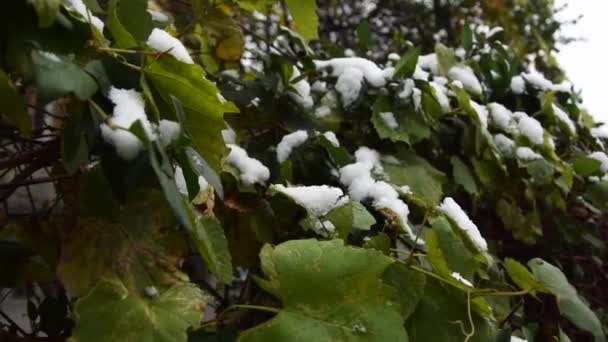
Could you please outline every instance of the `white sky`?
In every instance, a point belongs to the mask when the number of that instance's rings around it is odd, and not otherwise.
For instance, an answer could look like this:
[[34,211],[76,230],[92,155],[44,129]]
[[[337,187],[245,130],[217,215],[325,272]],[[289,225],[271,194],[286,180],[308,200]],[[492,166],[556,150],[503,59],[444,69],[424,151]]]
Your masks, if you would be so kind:
[[556,4],[568,3],[568,8],[559,17],[563,19],[575,19],[580,13],[584,16],[577,25],[564,27],[564,31],[568,36],[584,37],[586,41],[573,43],[563,47],[558,55],[558,60],[577,89],[582,89],[582,96],[585,106],[597,120],[608,122],[608,105],[603,104],[608,102],[608,45],[606,37],[608,33],[608,19],[606,15],[608,11],[608,0],[557,0]]

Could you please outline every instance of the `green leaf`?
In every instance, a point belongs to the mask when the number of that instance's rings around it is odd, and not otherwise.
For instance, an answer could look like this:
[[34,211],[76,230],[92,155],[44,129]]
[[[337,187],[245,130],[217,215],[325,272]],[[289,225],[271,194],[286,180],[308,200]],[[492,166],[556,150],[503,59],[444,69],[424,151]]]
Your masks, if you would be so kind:
[[430,93],[426,91],[422,91],[422,105],[424,112],[429,118],[436,119],[443,115],[443,110],[441,107],[434,94],[434,90]]
[[604,181],[592,184],[588,186],[583,196],[584,196],[585,200],[589,201],[591,204],[599,209],[604,211],[608,210],[608,182]]
[[429,208],[433,208],[438,205],[443,196],[442,186],[447,180],[445,174],[435,168],[427,161],[417,155],[412,151],[408,150],[399,153],[398,158],[403,162],[398,165],[387,163],[383,163],[383,167],[386,174],[392,183],[399,186],[408,185],[415,196],[419,197],[423,201],[425,206]]
[[369,230],[372,225],[376,223],[375,219],[360,202],[350,201],[349,202],[341,206],[330,211],[325,217],[327,219],[332,222],[336,228],[339,237],[345,240],[347,239],[351,229]]
[[395,263],[388,267],[382,277],[385,283],[395,288],[399,294],[397,298],[398,301],[401,306],[401,314],[404,319],[407,319],[415,310],[424,293],[424,289],[426,282],[426,276],[422,273],[409,269],[406,265]]
[[436,273],[444,277],[450,277],[451,272],[448,266],[447,261],[440,246],[439,235],[435,230],[428,230],[425,236],[425,244],[427,251],[426,257],[432,268]]
[[506,258],[504,264],[505,268],[509,276],[514,283],[520,288],[526,290],[533,290],[542,287],[538,282],[532,273],[523,265],[517,261],[510,258]]
[[596,342],[605,342],[606,338],[601,323],[595,314],[579,297],[576,290],[568,281],[560,269],[541,259],[536,258],[529,261],[528,265],[536,278],[547,290],[556,296],[559,308],[561,313],[580,329],[587,331],[593,334]]
[[221,170],[221,157],[225,152],[225,148],[221,133],[225,126],[222,115],[226,112],[239,112],[232,102],[226,102],[220,97],[218,89],[204,77],[204,73],[201,67],[195,64],[186,64],[165,56],[158,60],[148,59],[148,66],[143,70],[150,82],[167,103],[171,103],[170,95],[175,96],[183,105],[186,116],[185,129],[191,137],[193,148],[207,160],[212,168],[217,171]]
[[381,232],[377,235],[373,236],[364,243],[362,247],[365,248],[375,249],[381,252],[386,255],[389,255],[391,247],[391,238],[385,233]]
[[456,60],[454,50],[438,42],[435,47],[435,52],[437,57],[438,63],[438,67],[439,71],[443,76],[447,75],[449,70],[456,64]]
[[554,171],[553,165],[544,159],[539,159],[530,162],[526,164],[526,168],[528,173],[532,178],[533,181],[537,184],[545,184],[549,182],[552,178]]
[[[388,139],[394,142],[404,142],[408,144],[414,144],[430,136],[430,128],[415,110],[405,111],[410,107],[400,108],[393,106],[388,98],[384,96],[379,96],[373,106],[373,112],[371,121],[379,137],[383,139]],[[392,118],[394,117],[397,127],[393,126]]]
[[[182,227],[188,231],[192,231],[193,229],[192,222],[188,213],[187,205],[185,200],[177,188],[174,175],[173,166],[165,153],[163,148],[158,140],[148,143],[148,152],[150,163],[156,175],[166,200]],[[139,120],[134,126],[139,125]]]
[[574,171],[580,176],[585,177],[592,175],[598,172],[602,163],[599,160],[585,156],[584,156],[575,160],[573,164]]
[[54,23],[63,2],[62,0],[28,0],[28,3],[33,6],[38,16],[39,27],[43,28],[50,27]]
[[[47,52],[39,51],[32,51],[32,58],[34,67],[36,82],[38,86],[39,95],[44,103],[65,95],[69,93],[73,93],[81,100],[87,100],[99,90],[97,84],[94,79],[79,66],[63,57],[58,56]],[[56,81],[61,79],[61,82]]]
[[187,340],[187,329],[200,323],[202,310],[209,300],[196,285],[190,283],[178,284],[162,292],[158,295],[146,298],[141,295],[132,293],[118,279],[102,279],[88,294],[77,301],[74,308],[76,324],[72,333],[72,340],[76,342],[81,341],[114,341],[119,342],[126,341],[183,342]]
[[392,300],[397,291],[383,283],[382,276],[392,262],[390,258],[375,250],[344,246],[342,240],[323,241],[309,240],[292,240],[273,247],[265,245],[260,254],[263,271],[268,278],[257,282],[265,289],[279,298],[283,305],[278,315],[269,321],[242,333],[239,340],[245,342],[262,341],[407,341],[407,336],[400,313],[400,305]]
[[198,152],[191,147],[185,147],[184,152],[188,162],[193,171],[194,171],[200,176],[204,177],[207,182],[212,186],[222,201],[224,198],[224,193],[222,184],[220,179],[218,175]]
[[276,2],[275,0],[237,0],[237,4],[242,8],[250,12],[258,11],[262,13],[266,13],[269,6]]
[[118,0],[111,0],[108,2],[107,19],[108,29],[113,37],[117,47],[122,48],[131,48],[137,46],[137,42],[133,36],[120,21],[118,13]]
[[230,284],[233,278],[233,274],[231,258],[226,237],[219,221],[215,218],[198,214],[193,207],[188,206],[193,228],[192,235],[200,253],[212,273],[217,277],[219,281],[225,284]]
[[470,51],[473,46],[473,39],[474,39],[472,30],[470,24],[466,23],[463,28],[462,36],[462,40],[463,46],[466,51]]
[[449,221],[444,217],[440,216],[432,221],[432,226],[437,235],[440,248],[448,266],[451,271],[457,272],[466,278],[471,278],[477,270],[479,266],[471,250],[466,246],[461,237],[455,233]]
[[370,32],[369,22],[366,20],[362,20],[357,27],[357,35],[359,47],[364,51],[368,51],[370,47],[372,42],[371,30]]
[[528,244],[534,244],[538,237],[542,236],[542,226],[541,228],[538,215],[533,211],[525,214],[520,207],[504,199],[500,199],[496,206],[496,212],[506,229],[512,232],[514,238]]
[[4,115],[9,121],[17,127],[22,134],[29,136],[32,128],[31,120],[25,106],[24,102],[19,94],[10,81],[6,73],[2,70],[0,70],[0,113]]
[[64,129],[62,130],[61,145],[61,160],[64,167],[68,174],[74,174],[80,167],[88,161],[88,146],[85,138],[82,120],[82,114],[73,112],[67,119]]
[[[432,278],[427,278],[424,294],[417,306],[416,311],[409,317],[405,325],[411,342],[423,342],[427,341],[440,342],[461,342],[466,339],[463,330],[467,332],[473,331],[467,313],[473,309],[467,307],[467,298],[466,293],[454,287],[445,285]],[[488,322],[473,311],[471,317],[475,327],[473,336],[468,341],[473,342],[482,341],[486,342],[491,340],[494,332]]]
[[138,41],[147,41],[147,39],[154,26],[151,16],[147,11],[148,7],[148,0],[120,0],[118,4],[117,13],[118,18],[126,30]]
[[410,48],[401,58],[395,65],[395,72],[394,77],[397,78],[401,77],[406,78],[411,77],[414,73],[417,63],[420,50],[416,48]]
[[316,11],[316,0],[287,0],[285,1],[294,20],[293,27],[305,40],[318,39],[318,19]]
[[450,160],[452,165],[453,175],[455,182],[463,187],[465,191],[472,195],[478,194],[478,189],[477,184],[473,175],[469,168],[461,159],[454,155]]

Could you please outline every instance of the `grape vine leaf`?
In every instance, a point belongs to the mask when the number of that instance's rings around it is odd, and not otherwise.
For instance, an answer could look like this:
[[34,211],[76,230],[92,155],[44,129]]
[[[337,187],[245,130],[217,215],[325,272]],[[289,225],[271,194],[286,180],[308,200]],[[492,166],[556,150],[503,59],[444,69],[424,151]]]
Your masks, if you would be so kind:
[[369,230],[372,225],[376,223],[375,219],[360,202],[350,201],[349,202],[330,211],[326,216],[327,219],[332,222],[336,228],[339,237],[343,239],[347,239],[351,229]]
[[60,9],[60,7],[63,2],[62,0],[27,0],[34,8],[38,16],[39,27],[44,28],[51,26],[54,22]]
[[473,332],[472,338],[466,340],[473,342],[480,341],[491,341],[494,334],[488,322],[472,311],[471,318],[475,328],[473,330],[467,313],[473,309],[467,307],[467,298],[466,293],[454,287],[447,286],[432,278],[427,278],[424,294],[415,311],[408,319],[405,324],[411,342],[424,342],[428,341],[441,342],[460,342],[466,339],[464,332]]
[[282,300],[283,306],[278,315],[269,321],[242,333],[239,340],[244,342],[261,341],[407,341],[407,335],[404,329],[399,303],[393,300],[395,290],[381,281],[382,274],[393,261],[376,250],[345,246],[342,240],[321,241],[313,240],[292,240],[273,247],[265,245],[260,254],[262,268],[268,279],[260,279],[258,283],[265,289]]
[[294,29],[306,40],[314,39],[318,38],[318,19],[316,11],[316,0],[286,0],[286,3],[294,20]]
[[[79,66],[65,57],[42,51],[32,51],[32,57],[39,93],[43,101],[50,101],[70,93],[74,93],[80,100],[86,100],[96,93],[98,89],[97,84],[93,78]],[[62,82],[56,82],[59,78]]]
[[189,205],[187,206],[192,222],[192,235],[200,253],[212,273],[224,284],[228,284],[232,281],[233,275],[231,257],[226,237],[219,221],[215,218],[208,216],[201,216],[197,214],[194,208]]
[[401,186],[409,186],[416,197],[420,198],[425,206],[430,208],[438,205],[443,195],[442,186],[447,180],[445,174],[433,167],[429,162],[415,154],[413,151],[405,150],[397,156],[402,162],[401,164],[383,163],[383,167],[391,182],[396,185]]
[[76,323],[71,340],[75,342],[82,341],[114,341],[119,342],[126,341],[185,342],[187,338],[187,329],[199,323],[201,319],[201,312],[209,299],[195,284],[189,283],[177,284],[155,296],[144,297],[130,292],[120,280],[113,278],[108,278],[100,280],[91,291],[76,302],[74,310]]
[[28,135],[30,134],[32,126],[31,120],[28,114],[24,103],[16,89],[12,85],[7,75],[4,71],[0,70],[0,112],[8,118],[23,134]]
[[536,278],[548,291],[556,296],[560,312],[574,324],[581,329],[592,333],[596,342],[606,342],[606,337],[602,329],[602,325],[595,313],[581,300],[575,288],[570,284],[565,276],[560,269],[539,258],[534,258],[527,263]]
[[209,163],[214,170],[220,171],[221,157],[225,153],[225,148],[221,133],[225,126],[222,115],[226,112],[238,112],[238,108],[234,104],[223,99],[215,85],[204,77],[204,72],[199,65],[180,63],[171,56],[164,56],[158,60],[150,58],[144,71],[151,84],[156,88],[167,104],[171,103],[170,95],[175,96],[182,103],[186,116],[185,129],[190,135],[192,139],[192,145]]

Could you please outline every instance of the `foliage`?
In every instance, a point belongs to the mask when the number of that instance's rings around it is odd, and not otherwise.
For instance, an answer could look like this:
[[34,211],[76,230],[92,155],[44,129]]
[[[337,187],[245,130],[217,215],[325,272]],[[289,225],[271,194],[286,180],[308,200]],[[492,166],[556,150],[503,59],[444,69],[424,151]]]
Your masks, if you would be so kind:
[[206,340],[277,341],[501,341],[519,335],[533,342],[560,339],[606,341],[606,227],[600,223],[608,208],[606,132],[582,107],[580,97],[567,82],[553,57],[559,25],[550,1],[385,1],[317,1],[236,0],[232,1],[14,0],[0,15],[0,124],[3,214],[0,218],[0,283],[5,288],[26,294],[29,329],[1,316],[0,337],[69,339],[75,341],[191,341]]

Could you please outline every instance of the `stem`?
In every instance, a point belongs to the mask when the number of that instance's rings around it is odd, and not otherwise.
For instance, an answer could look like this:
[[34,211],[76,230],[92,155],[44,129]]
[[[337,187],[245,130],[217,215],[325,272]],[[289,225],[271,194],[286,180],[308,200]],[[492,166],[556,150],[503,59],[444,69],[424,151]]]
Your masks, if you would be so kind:
[[280,309],[272,307],[244,304],[235,304],[230,306],[217,315],[216,319],[211,321],[205,322],[201,324],[200,329],[208,328],[209,327],[216,326],[222,322],[226,314],[231,311],[238,309],[246,309],[264,311],[273,313],[278,314],[280,311]]
[[500,291],[493,289],[478,289],[474,291],[473,290],[473,295],[476,296],[522,296],[527,294],[531,291],[528,289],[517,291],[510,292],[506,291]]
[[102,121],[104,121],[104,122],[108,120],[109,116],[96,102],[91,99],[90,98],[89,102],[96,110],[101,116],[102,117]]
[[[429,214],[429,213],[428,209],[425,213],[425,216],[424,216],[421,228],[416,236],[416,237],[414,241],[414,247],[416,246],[421,235],[424,230],[426,222],[427,222]],[[412,248],[412,249],[409,255],[406,260],[407,264],[411,264],[414,254],[415,248]]]
[[19,186],[17,187],[23,186],[39,184],[44,183],[49,183],[64,179],[70,178],[74,176],[71,175],[57,175],[59,176],[45,177],[31,179],[21,182],[17,184],[0,184],[0,189],[9,189],[13,187],[14,186]]

